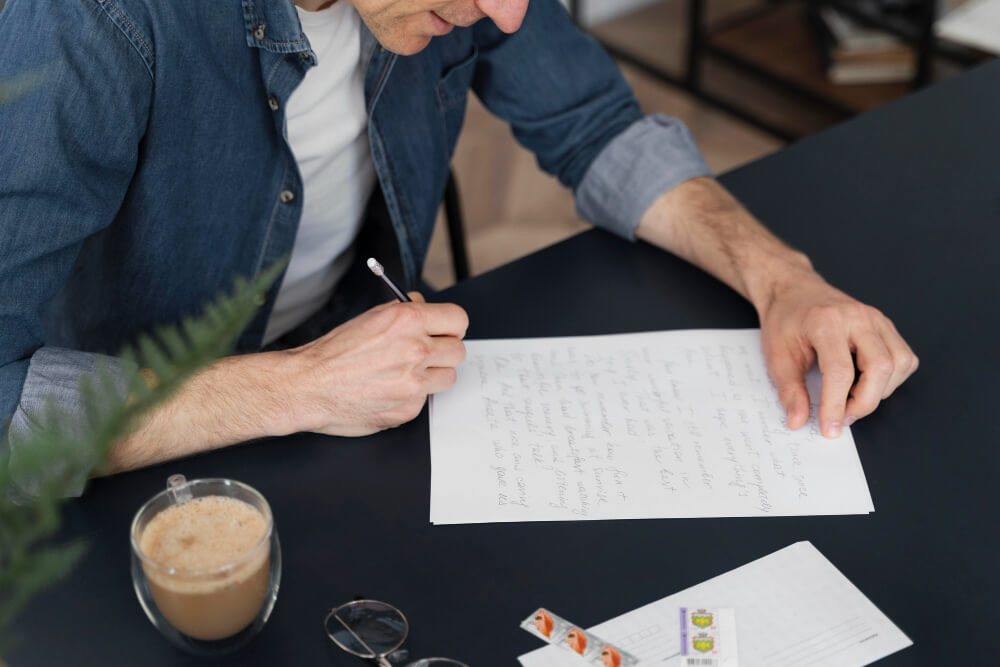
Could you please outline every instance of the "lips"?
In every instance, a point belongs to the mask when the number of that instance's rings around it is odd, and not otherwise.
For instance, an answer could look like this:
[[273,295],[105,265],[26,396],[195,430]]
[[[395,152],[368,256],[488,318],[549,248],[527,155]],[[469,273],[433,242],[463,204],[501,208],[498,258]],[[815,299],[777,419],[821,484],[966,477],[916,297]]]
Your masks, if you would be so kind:
[[433,11],[429,11],[433,28],[434,34],[439,35],[447,34],[456,26],[442,18]]

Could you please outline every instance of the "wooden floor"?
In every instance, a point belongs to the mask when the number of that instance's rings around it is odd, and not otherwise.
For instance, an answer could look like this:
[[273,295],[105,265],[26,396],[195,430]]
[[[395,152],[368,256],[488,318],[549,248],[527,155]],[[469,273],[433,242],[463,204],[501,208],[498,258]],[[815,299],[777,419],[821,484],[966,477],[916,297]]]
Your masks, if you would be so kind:
[[[571,193],[537,167],[533,155],[516,145],[506,125],[491,116],[477,101],[471,98],[465,125],[453,164],[460,191],[473,276],[589,228],[576,214]],[[719,174],[782,148],[782,142],[672,87],[628,67],[622,67],[645,112],[663,112],[678,117],[688,125],[711,168]],[[662,3],[601,25],[593,31],[606,41],[622,45],[675,72],[680,72],[684,57],[684,0],[666,0]],[[710,62],[702,69],[705,85],[761,110],[772,121],[808,132],[827,126],[834,120],[825,112],[804,106],[723,65]],[[442,288],[454,283],[447,237],[439,218],[423,277],[433,286]],[[725,3],[707,3],[709,9],[725,5],[726,11],[754,5],[757,0],[729,0]],[[812,51],[786,53],[790,61],[819,57]]]

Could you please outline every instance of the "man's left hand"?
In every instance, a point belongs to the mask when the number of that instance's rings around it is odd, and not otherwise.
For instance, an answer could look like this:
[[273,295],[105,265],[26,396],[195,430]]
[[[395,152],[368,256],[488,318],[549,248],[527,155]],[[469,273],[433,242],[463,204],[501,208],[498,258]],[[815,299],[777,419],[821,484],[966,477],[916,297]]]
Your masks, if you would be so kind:
[[[764,357],[788,416],[789,428],[800,428],[808,418],[810,405],[804,375],[817,362],[823,376],[819,417],[822,432],[828,437],[838,437],[842,428],[867,415],[915,371],[919,361],[888,318],[879,311],[856,300],[828,284],[814,269],[806,256],[788,246],[771,234],[713,178],[696,178],[682,183],[659,197],[640,219],[635,235],[690,261],[723,281],[753,303],[760,317]],[[855,363],[860,374],[856,382]]]
[[862,303],[831,286],[812,270],[804,269],[800,275],[793,276],[774,287],[770,298],[758,308],[761,324],[762,346],[769,372],[777,386],[780,399],[788,415],[788,426],[793,429],[801,427],[808,419],[810,403],[804,380],[805,374],[816,362],[823,376],[818,420],[824,436],[837,438],[844,427],[869,414],[918,368],[918,359],[890,320],[877,309]]

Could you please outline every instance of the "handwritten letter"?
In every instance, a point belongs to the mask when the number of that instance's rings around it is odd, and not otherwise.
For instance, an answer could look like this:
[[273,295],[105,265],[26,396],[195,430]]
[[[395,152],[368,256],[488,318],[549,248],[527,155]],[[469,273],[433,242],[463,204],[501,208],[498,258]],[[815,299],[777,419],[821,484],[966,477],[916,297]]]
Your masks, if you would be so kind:
[[[762,357],[758,330],[693,330],[586,337],[467,341],[467,360],[459,367],[456,387],[431,399],[432,486],[431,521],[439,524],[513,521],[732,516],[764,516],[867,513],[874,509],[849,429],[833,442],[820,436],[813,406],[809,424],[791,432]],[[818,400],[819,376],[808,377],[811,395]]]

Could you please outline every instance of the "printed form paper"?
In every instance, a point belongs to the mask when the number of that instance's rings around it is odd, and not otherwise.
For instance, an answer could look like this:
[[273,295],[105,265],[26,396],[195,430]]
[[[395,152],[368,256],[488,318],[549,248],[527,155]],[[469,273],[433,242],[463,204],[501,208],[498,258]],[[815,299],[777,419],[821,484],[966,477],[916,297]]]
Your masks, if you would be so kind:
[[[638,657],[641,665],[681,665],[678,614],[681,607],[725,606],[734,608],[740,667],[854,667],[866,665],[913,644],[909,639],[809,542],[799,542],[751,563],[588,629]],[[519,656],[522,667],[580,667],[581,660],[558,647],[550,646]]]
[[860,514],[873,511],[873,504],[849,428],[836,441],[823,438],[818,427],[819,373],[807,377],[813,404],[808,424],[792,432],[761,354],[759,330],[748,330],[693,330],[582,337],[466,341],[467,358],[458,369],[456,386],[432,397],[430,416],[432,474],[431,521],[438,524],[592,519]]

